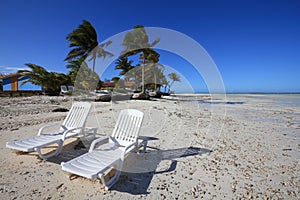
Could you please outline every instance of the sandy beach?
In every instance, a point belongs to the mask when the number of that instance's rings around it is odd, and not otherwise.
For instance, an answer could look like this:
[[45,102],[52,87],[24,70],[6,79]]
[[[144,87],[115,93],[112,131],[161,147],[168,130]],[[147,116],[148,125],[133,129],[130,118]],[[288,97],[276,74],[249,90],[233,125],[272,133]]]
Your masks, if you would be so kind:
[[87,126],[98,128],[97,137],[106,134],[111,134],[119,111],[125,108],[133,108],[143,111],[145,115],[140,135],[153,138],[148,141],[147,153],[142,157],[132,153],[126,158],[120,179],[108,192],[104,190],[99,180],[90,180],[80,177],[73,176],[61,170],[60,163],[71,159],[88,151],[90,141],[83,141],[84,146],[78,148],[79,138],[67,140],[60,155],[45,161],[38,158],[37,153],[19,153],[5,147],[6,142],[24,138],[36,135],[39,129],[44,125],[54,122],[61,122],[67,114],[63,109],[69,109],[72,103],[72,97],[47,97],[43,96],[11,98],[1,98],[0,105],[0,129],[1,145],[0,162],[1,167],[0,198],[5,199],[195,199],[300,199],[300,104],[300,95],[229,94],[226,101],[220,100],[211,101],[209,96],[181,95],[149,101],[136,100],[105,102],[93,102],[93,107],[87,122]]

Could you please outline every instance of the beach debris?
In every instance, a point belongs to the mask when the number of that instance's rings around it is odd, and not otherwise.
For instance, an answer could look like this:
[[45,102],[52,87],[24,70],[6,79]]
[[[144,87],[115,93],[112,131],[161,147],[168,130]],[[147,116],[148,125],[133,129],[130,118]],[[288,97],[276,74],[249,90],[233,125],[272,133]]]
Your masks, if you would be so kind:
[[192,186],[191,193],[194,197],[195,196],[197,191],[198,191],[198,190],[197,186],[194,186],[193,188]]
[[51,111],[53,112],[68,112],[69,110],[65,108],[57,108],[53,110]]
[[46,174],[50,176],[54,175],[54,173],[50,171],[46,171],[48,172]]
[[70,174],[69,176],[69,180],[73,180],[79,178],[79,176],[75,174]]
[[65,183],[62,183],[56,187],[57,190],[61,188],[64,184]]
[[20,175],[24,175],[29,174],[29,171],[24,171],[26,172],[21,172]]
[[190,169],[189,175],[193,175],[197,170],[195,167],[194,169]]
[[289,148],[286,148],[281,150],[285,151],[291,151],[293,149]]
[[234,181],[232,184],[232,192],[235,193],[236,191],[237,181]]

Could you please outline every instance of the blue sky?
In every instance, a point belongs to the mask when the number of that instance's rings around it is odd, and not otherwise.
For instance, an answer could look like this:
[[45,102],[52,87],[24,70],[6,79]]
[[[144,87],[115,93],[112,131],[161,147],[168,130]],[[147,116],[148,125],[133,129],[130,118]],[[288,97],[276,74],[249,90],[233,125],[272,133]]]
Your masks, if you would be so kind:
[[[204,47],[216,64],[221,74],[227,91],[232,92],[300,92],[300,11],[300,1],[295,0],[269,1],[245,0],[241,1],[205,0],[163,1],[156,0],[146,1],[137,0],[119,1],[114,0],[106,1],[88,0],[84,1],[50,0],[39,1],[35,0],[20,1],[12,0],[1,0],[0,5],[0,72],[5,73],[13,72],[20,68],[24,68],[24,63],[32,63],[40,65],[50,71],[67,72],[64,59],[70,49],[65,39],[66,35],[79,25],[83,19],[90,21],[96,29],[98,34],[98,41],[100,42],[120,32],[131,29],[133,25],[141,24],[148,27],[161,27],[175,30],[184,33],[195,40]],[[161,58],[170,65],[176,65],[175,59]],[[177,69],[181,67],[173,66]]]

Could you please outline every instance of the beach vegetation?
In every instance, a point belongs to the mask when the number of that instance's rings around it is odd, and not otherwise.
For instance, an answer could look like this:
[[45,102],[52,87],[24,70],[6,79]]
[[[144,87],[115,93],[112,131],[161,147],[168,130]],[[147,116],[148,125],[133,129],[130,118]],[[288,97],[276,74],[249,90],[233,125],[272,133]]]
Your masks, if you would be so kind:
[[[127,57],[139,55],[139,62],[137,66],[142,66],[141,71],[141,90],[144,94],[145,90],[145,72],[147,65],[149,68],[154,66],[153,63],[158,63],[159,61],[160,54],[156,52],[153,48],[160,40],[161,39],[157,38],[152,42],[149,41],[149,38],[144,27],[141,25],[136,25],[138,26],[134,26],[132,31],[128,32],[123,39],[122,44],[125,48],[122,53],[122,57],[129,58]],[[138,83],[137,78],[140,76],[136,76],[135,78],[135,82]],[[135,71],[135,74],[137,74],[137,71]]]
[[[82,91],[86,90],[87,91],[91,91],[96,90],[94,89],[98,87],[98,85],[102,83],[99,78],[98,74],[88,67],[88,65],[83,61],[78,69],[76,77],[76,81],[74,81],[74,87],[75,87],[77,91]],[[75,67],[74,68],[75,70]]]
[[95,71],[96,59],[102,57],[103,59],[107,56],[113,56],[113,54],[105,50],[104,47],[106,47],[112,43],[111,41],[107,41],[101,44],[99,44],[97,40],[98,38],[97,33],[95,29],[92,25],[91,23],[86,20],[83,20],[83,21],[77,28],[72,31],[67,35],[66,39],[69,43],[69,46],[71,49],[67,55],[67,56],[64,61],[75,61],[73,60],[83,61],[88,58],[90,59],[88,60],[93,62],[92,70]]
[[28,78],[21,82],[21,86],[28,82],[30,82],[35,85],[42,86],[43,90],[50,91],[60,91],[60,86],[63,85],[70,85],[71,81],[70,77],[62,73],[52,72],[47,71],[46,69],[38,65],[30,63],[26,63],[28,64],[24,64],[30,69],[28,70],[19,70],[18,73],[20,74],[21,78],[26,77]]
[[115,65],[115,70],[121,70],[119,74],[120,76],[124,76],[124,80],[128,82],[131,77],[131,75],[130,71],[135,67],[132,65],[133,61],[132,60],[128,60],[128,57],[124,56],[120,56],[122,57],[119,57],[117,61],[115,62],[116,66]]
[[66,68],[70,69],[71,70],[67,72],[67,74],[70,78],[72,83],[72,85],[74,85],[77,75],[83,61],[80,59],[76,60],[69,60],[66,66]]
[[171,80],[170,86],[169,87],[171,88],[175,81],[176,82],[181,82],[181,78],[180,77],[177,73],[173,72],[173,73],[168,74],[168,76]]

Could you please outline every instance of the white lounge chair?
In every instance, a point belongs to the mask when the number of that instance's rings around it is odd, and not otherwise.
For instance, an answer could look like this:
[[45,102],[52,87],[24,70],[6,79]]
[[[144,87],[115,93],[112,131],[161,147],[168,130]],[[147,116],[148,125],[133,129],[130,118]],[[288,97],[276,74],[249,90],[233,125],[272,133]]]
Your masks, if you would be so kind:
[[68,86],[68,91],[74,91],[74,86]]
[[[6,143],[6,147],[9,148],[20,151],[27,152],[37,151],[40,157],[45,160],[50,157],[55,156],[59,154],[62,148],[65,139],[77,136],[81,133],[86,134],[93,134],[95,137],[96,128],[88,129],[88,131],[85,127],[86,120],[88,116],[91,106],[91,104],[87,102],[75,102],[72,106],[67,116],[62,124],[57,123],[53,124],[46,125],[41,128],[36,136],[26,139],[9,142]],[[55,144],[56,143],[59,145],[54,153],[43,155],[41,151],[42,148],[50,145]],[[56,127],[54,126],[61,127],[57,131],[49,133],[45,133],[45,129],[52,127]]]
[[60,95],[63,95],[67,93],[68,91],[68,89],[66,85],[61,85],[60,88],[61,88]]
[[[125,109],[120,112],[119,116],[114,129],[112,135],[99,138],[93,141],[90,147],[89,152],[69,161],[65,163],[61,163],[62,167],[64,171],[91,179],[96,178],[100,178],[103,185],[105,185],[105,189],[108,190],[118,180],[125,156],[131,151],[146,144],[142,142],[142,145],[138,145],[138,136],[140,128],[142,123],[143,117],[143,112],[137,110],[131,109]],[[115,175],[111,179],[107,181],[104,178],[105,172],[112,168],[116,169]]]

